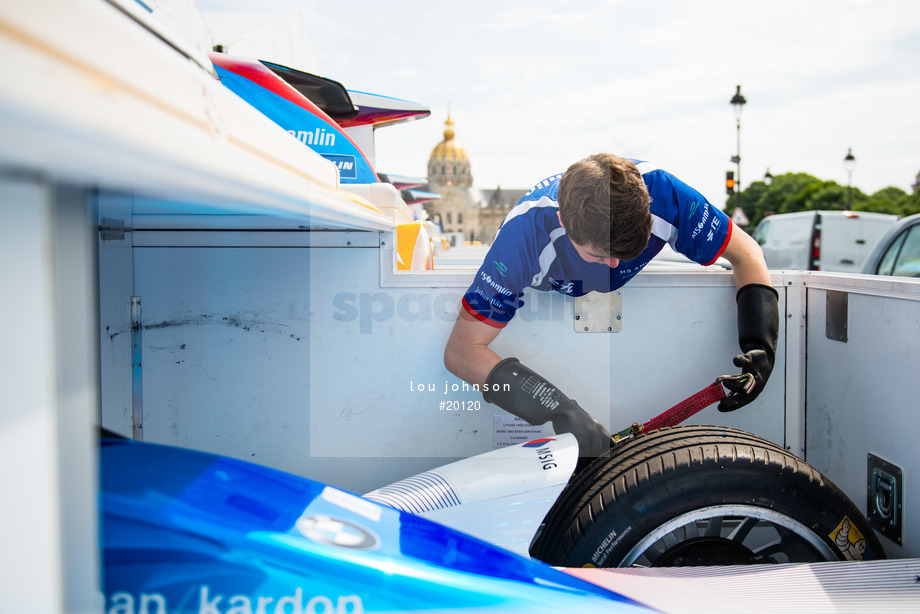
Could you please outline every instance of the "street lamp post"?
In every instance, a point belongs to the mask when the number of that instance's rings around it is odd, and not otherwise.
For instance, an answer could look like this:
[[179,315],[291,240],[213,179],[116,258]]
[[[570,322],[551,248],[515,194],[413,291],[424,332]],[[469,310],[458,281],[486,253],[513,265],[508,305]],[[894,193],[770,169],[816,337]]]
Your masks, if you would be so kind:
[[848,176],[848,181],[847,200],[846,209],[847,211],[851,210],[852,204],[851,194],[852,174],[855,169],[856,164],[856,160],[852,153],[852,148],[848,148],[848,152],[844,159],[843,164],[845,170]]
[[773,180],[774,176],[770,172],[768,167],[763,179],[766,186],[765,196],[764,201],[764,215],[769,214],[769,192],[770,186]]
[[737,85],[736,93],[732,98],[730,102],[733,106],[736,119],[737,137],[737,154],[730,160],[737,165],[736,190],[736,206],[741,208],[741,199],[740,154],[740,121],[742,106],[747,102],[740,90],[741,86]]

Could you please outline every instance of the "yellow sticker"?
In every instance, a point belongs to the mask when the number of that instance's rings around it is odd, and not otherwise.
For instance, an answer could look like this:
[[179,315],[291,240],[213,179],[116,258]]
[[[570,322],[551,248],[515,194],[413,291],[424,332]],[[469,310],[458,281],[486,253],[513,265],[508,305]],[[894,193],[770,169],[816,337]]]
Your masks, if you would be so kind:
[[863,560],[863,554],[867,548],[867,543],[864,537],[861,533],[853,524],[847,516],[845,516],[829,536],[843,555],[846,560]]

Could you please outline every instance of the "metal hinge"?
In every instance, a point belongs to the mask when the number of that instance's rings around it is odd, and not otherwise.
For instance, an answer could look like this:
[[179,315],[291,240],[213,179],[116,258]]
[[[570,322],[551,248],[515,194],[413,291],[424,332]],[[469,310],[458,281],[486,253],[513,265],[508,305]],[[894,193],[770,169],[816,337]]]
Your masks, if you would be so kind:
[[124,240],[127,230],[124,220],[106,218],[102,218],[99,228],[101,240],[105,241],[112,240]]
[[826,308],[825,312],[826,320],[826,338],[846,343],[848,340],[848,293],[842,291],[826,290]]

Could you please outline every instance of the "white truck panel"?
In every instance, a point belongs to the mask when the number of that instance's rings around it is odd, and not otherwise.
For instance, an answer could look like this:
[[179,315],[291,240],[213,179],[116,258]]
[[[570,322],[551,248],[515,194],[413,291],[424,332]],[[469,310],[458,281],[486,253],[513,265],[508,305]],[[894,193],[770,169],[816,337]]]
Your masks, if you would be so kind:
[[[121,305],[121,312],[103,307],[103,417],[108,426],[130,433],[130,368],[122,363],[131,353],[116,345],[129,297],[113,295],[131,289],[143,304],[143,430],[145,439],[228,454],[364,492],[446,463],[494,449],[496,416],[506,415],[444,370],[441,354],[472,268],[400,275],[387,271],[389,233],[273,232],[261,230],[228,233],[147,231],[136,235],[133,250],[116,240],[100,242],[102,305]],[[754,404],[727,415],[710,406],[692,419],[695,423],[729,425],[766,437],[813,463],[862,507],[866,493],[866,454],[870,451],[905,469],[904,514],[916,508],[914,479],[907,468],[918,463],[910,433],[918,426],[912,386],[920,339],[915,316],[920,294],[919,281],[824,273],[774,272],[774,284],[780,291],[782,322],[776,365],[767,389]],[[500,355],[515,356],[560,387],[612,431],[651,418],[726,373],[735,372],[730,359],[737,352],[734,289],[730,272],[643,273],[622,290],[622,332],[577,332],[572,299],[553,293],[526,292],[524,308],[492,345]],[[824,297],[828,289],[848,295],[847,342],[828,338]],[[917,538],[905,527],[902,545],[892,550],[915,556]]]
[[[807,461],[828,477],[865,510],[867,495],[867,457],[870,452],[903,469],[903,488],[902,492],[903,546],[883,537],[883,543],[890,557],[917,556],[920,552],[916,522],[920,500],[917,468],[920,461],[916,435],[920,430],[920,402],[917,395],[917,367],[920,348],[920,280],[898,280],[898,296],[884,294],[885,280],[870,277],[823,275],[805,277],[808,288],[808,348],[806,409]],[[845,342],[826,336],[826,300],[829,291],[846,291],[848,302],[847,337]]]
[[[493,449],[496,415],[506,415],[444,369],[442,351],[473,270],[442,272],[432,277],[414,275],[415,285],[380,286],[379,266],[382,250],[349,246],[345,233],[322,233],[329,247],[293,247],[292,232],[234,232],[232,245],[214,244],[213,235],[226,239],[227,233],[199,233],[197,246],[186,233],[146,232],[136,235],[130,270],[107,252],[128,256],[118,240],[101,241],[103,304],[121,307],[106,310],[102,336],[104,374],[107,380],[103,417],[107,427],[131,434],[129,343],[129,287],[141,304],[143,439],[228,454],[364,492],[445,462]],[[734,292],[729,272],[642,275],[624,290],[622,333],[576,333],[572,299],[555,293],[527,292],[524,308],[492,345],[501,355],[513,355],[554,382],[612,431],[645,421],[711,383],[720,374],[736,372],[730,358],[737,352]],[[694,421],[744,428],[784,445],[787,432],[781,377],[749,409],[723,415],[713,406],[700,413]],[[775,372],[784,371],[782,338]]]

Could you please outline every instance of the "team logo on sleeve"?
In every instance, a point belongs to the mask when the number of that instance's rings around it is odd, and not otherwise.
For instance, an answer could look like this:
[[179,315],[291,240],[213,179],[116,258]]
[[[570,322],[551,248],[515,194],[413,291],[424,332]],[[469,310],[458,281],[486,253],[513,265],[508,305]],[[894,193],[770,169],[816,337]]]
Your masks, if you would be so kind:
[[[703,206],[703,213],[702,218],[698,224],[694,228],[691,234],[691,239],[696,239],[700,234],[703,230],[709,221],[710,215],[710,208],[707,202]],[[693,210],[691,207],[691,217]],[[693,204],[696,204],[695,200]]]
[[492,276],[488,274],[484,271],[480,271],[480,274],[482,281],[489,285],[493,289],[500,294],[508,296],[514,295],[508,288],[503,286],[495,281]]
[[709,242],[713,241],[716,232],[720,224],[720,221],[718,217],[714,216],[709,233],[707,235],[707,241]]
[[508,266],[501,262],[497,261],[492,261],[496,269],[500,274],[503,280],[508,270]]
[[568,295],[574,295],[575,289],[575,282],[571,282],[565,283],[554,279],[549,276],[547,279],[552,289],[560,293]]

